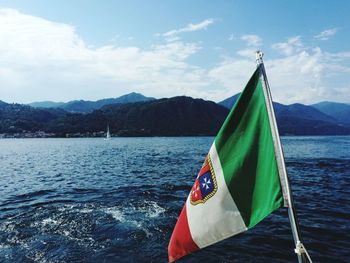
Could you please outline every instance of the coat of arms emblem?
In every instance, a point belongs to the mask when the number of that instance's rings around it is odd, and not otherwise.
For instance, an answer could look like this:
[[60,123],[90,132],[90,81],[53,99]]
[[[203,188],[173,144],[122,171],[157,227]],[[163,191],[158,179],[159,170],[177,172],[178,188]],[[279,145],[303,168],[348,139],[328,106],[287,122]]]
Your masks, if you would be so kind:
[[201,169],[198,174],[194,184],[191,190],[190,197],[190,202],[192,205],[196,205],[200,203],[204,203],[213,196],[214,196],[217,191],[217,184],[215,174],[212,165],[210,157],[210,155],[208,154],[203,164]]

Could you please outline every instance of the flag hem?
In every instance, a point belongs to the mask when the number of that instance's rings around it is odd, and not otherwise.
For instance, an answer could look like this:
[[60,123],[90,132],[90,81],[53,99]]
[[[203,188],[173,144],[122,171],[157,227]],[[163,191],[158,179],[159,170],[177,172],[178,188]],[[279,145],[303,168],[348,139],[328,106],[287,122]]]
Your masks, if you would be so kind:
[[[259,67],[259,72],[260,76],[259,77],[261,81],[262,84],[265,101],[265,105],[267,110],[269,122],[269,124],[273,141],[275,156],[277,164],[280,184],[281,186],[283,199],[284,201],[284,207],[289,207],[290,205],[289,194],[287,188],[287,184],[286,179],[284,176],[284,171],[282,163],[283,161],[279,155],[277,154],[278,152],[278,147],[277,138],[278,134],[276,134],[274,127],[274,123],[273,121],[274,115],[272,106],[270,104],[269,97],[266,84],[265,82],[264,75],[262,72],[262,64],[260,64]],[[272,100],[271,103],[272,105]]]

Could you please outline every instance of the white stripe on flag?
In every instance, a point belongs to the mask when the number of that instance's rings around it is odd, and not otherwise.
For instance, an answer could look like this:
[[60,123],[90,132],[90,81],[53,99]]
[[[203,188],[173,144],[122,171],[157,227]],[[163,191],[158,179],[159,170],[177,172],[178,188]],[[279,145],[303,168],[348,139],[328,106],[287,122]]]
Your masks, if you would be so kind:
[[214,196],[213,196],[204,203],[192,205],[190,201],[191,192],[186,202],[187,217],[192,238],[199,248],[203,248],[228,237],[247,230],[247,228],[233,199],[226,185],[219,157],[216,150],[215,141],[210,149],[209,153],[216,178],[218,189]]

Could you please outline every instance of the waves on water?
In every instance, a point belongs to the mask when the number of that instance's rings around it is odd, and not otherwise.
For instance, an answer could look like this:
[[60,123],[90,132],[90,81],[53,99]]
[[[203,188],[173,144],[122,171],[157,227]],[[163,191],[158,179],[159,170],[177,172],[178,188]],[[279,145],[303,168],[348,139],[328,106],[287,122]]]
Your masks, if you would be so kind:
[[[84,139],[0,140],[0,158],[2,167],[0,173],[0,262],[167,262],[167,247],[171,233],[197,173],[214,138],[196,138],[114,138],[108,141],[96,139]],[[283,141],[286,161],[305,244],[315,262],[347,262],[350,257],[350,224],[350,137],[285,137]],[[295,262],[292,237],[286,209],[280,209],[248,232],[226,240],[184,258],[181,262]]]

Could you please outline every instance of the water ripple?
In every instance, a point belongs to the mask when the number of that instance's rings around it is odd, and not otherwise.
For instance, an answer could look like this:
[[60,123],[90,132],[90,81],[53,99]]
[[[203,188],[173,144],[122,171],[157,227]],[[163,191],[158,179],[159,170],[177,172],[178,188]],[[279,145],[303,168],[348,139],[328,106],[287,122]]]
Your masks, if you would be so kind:
[[[168,240],[200,166],[214,138],[196,138],[115,138],[109,141],[97,139],[46,139],[0,140],[0,158],[2,167],[0,177],[0,262],[166,262]],[[307,246],[315,262],[347,262],[350,257],[350,178],[350,137],[284,137],[283,142],[287,167],[289,173],[302,232]],[[280,209],[250,231],[226,240],[184,258],[181,262],[295,262],[292,237],[286,209]]]

